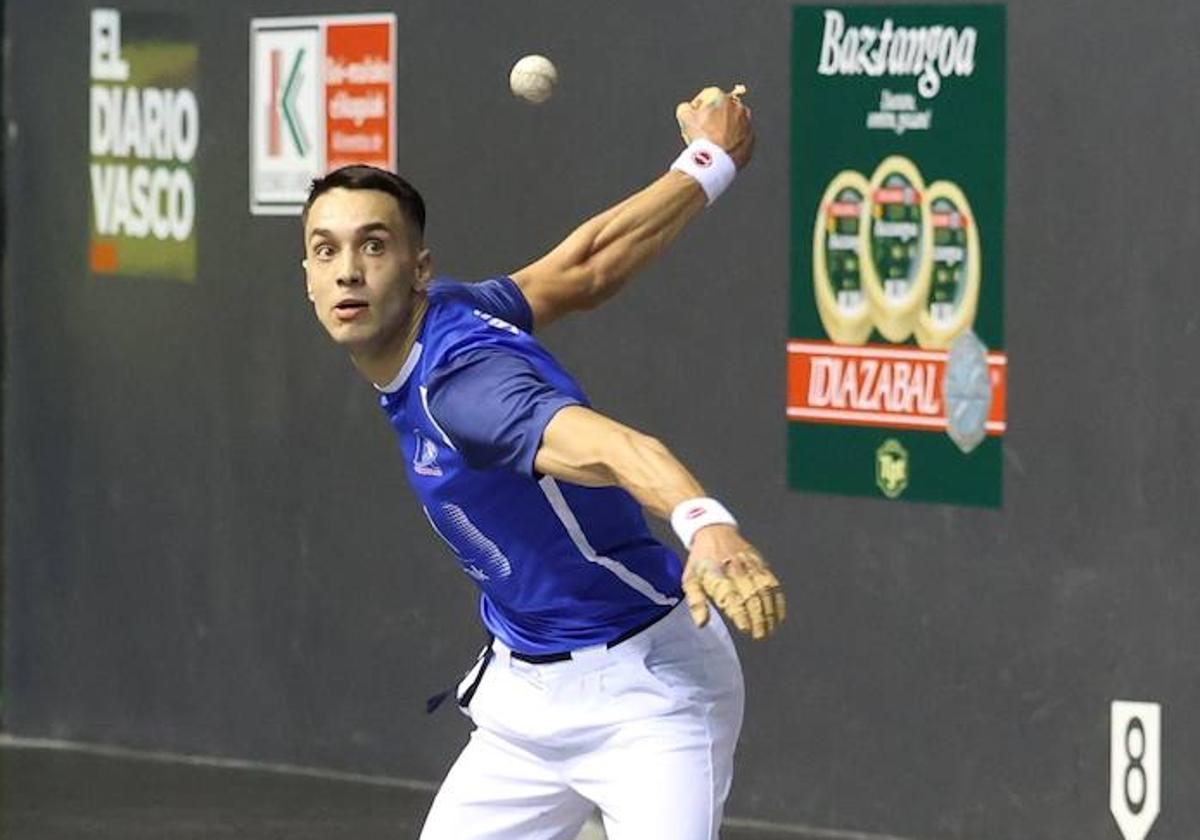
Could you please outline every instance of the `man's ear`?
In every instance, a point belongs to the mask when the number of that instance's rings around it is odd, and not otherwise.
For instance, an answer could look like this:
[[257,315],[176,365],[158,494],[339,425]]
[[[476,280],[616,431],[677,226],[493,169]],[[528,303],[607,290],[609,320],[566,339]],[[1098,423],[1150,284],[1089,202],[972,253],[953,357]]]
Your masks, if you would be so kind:
[[427,290],[432,279],[433,275],[433,261],[430,249],[422,247],[418,254],[414,287],[415,290],[423,292]]
[[314,301],[314,298],[312,288],[312,284],[308,274],[308,263],[307,258],[301,260],[301,265],[305,274],[305,283],[307,296],[310,302]]

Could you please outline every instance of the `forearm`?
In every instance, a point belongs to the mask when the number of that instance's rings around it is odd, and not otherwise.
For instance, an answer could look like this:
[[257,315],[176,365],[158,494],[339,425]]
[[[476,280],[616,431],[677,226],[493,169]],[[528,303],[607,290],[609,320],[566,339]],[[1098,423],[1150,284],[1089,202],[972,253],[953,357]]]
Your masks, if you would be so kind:
[[686,226],[705,207],[705,194],[695,180],[677,171],[670,171],[642,190],[584,222],[546,256],[511,275],[530,303],[536,325],[540,327],[568,313],[593,308],[620,290],[634,273],[668,247]]
[[705,207],[704,193],[693,179],[677,171],[669,171],[650,185],[614,208],[584,223],[569,238],[578,249],[584,284],[578,302],[580,308],[590,308],[617,293],[634,274],[666,249]]
[[634,433],[622,451],[615,452],[610,466],[617,484],[627,491],[647,510],[656,516],[669,520],[673,509],[683,501],[705,495],[703,488],[686,467],[659,440]]

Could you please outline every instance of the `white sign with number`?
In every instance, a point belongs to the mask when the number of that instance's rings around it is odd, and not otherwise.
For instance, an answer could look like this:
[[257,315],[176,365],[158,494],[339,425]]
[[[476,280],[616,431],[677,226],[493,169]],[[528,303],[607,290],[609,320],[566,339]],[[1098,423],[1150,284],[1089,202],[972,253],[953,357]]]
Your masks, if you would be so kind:
[[1123,835],[1126,840],[1145,840],[1160,812],[1161,774],[1161,707],[1158,703],[1123,701],[1113,701],[1111,712],[1111,758],[1110,809]]

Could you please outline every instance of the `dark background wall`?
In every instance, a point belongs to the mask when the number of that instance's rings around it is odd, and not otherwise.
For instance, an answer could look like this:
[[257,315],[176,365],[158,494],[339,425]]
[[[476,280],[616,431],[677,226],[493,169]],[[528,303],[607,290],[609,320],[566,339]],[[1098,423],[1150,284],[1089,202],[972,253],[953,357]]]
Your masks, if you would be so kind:
[[[783,405],[789,246],[789,4],[417,0],[399,5],[399,159],[430,201],[430,239],[442,271],[465,278],[518,268],[554,244],[571,225],[658,175],[677,151],[672,106],[706,83],[749,82],[759,140],[755,163],[667,256],[610,306],[547,331],[546,340],[609,413],[661,435],[734,510],[789,585],[792,619],[768,645],[741,644],[750,692],[732,815],[922,838],[1118,838],[1108,807],[1109,703],[1117,697],[1163,703],[1163,811],[1152,837],[1194,837],[1200,780],[1200,628],[1198,568],[1200,291],[1193,278],[1200,218],[1198,6],[1191,2],[1010,2],[1006,343],[1011,373],[1003,510],[992,511],[802,495],[785,490]],[[467,733],[456,714],[424,717],[421,703],[471,657],[479,641],[472,590],[410,501],[389,429],[371,392],[319,331],[302,293],[297,220],[248,216],[247,60],[252,15],[388,10],[381,4],[127,2],[120,10],[191,8],[200,49],[197,283],[91,278],[87,268],[88,4],[6,3],[8,50],[4,407],[5,727],[15,734],[308,764],[432,780],[441,777]],[[535,50],[554,57],[563,78],[556,99],[534,110],[508,96],[506,74],[515,57]]]

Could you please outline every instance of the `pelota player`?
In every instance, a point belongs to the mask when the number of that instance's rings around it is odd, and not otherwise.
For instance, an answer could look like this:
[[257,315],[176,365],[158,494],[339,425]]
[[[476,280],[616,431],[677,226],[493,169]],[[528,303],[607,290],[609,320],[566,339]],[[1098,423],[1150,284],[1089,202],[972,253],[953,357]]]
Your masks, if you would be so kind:
[[[689,144],[668,172],[641,191],[583,224],[547,255],[515,273],[471,284],[432,278],[431,252],[423,246],[424,204],[417,192],[399,176],[369,167],[344,167],[314,182],[304,213],[307,290],[321,324],[381,393],[381,403],[400,439],[409,477],[431,523],[481,589],[481,618],[494,639],[459,687],[459,701],[477,725],[437,795],[421,836],[427,840],[467,840],[474,838],[549,840],[574,837],[594,805],[600,807],[610,840],[694,840],[717,837],[743,711],[742,677],[734,646],[719,615],[709,616],[709,597],[742,630],[763,639],[784,619],[785,603],[779,583],[728,513],[659,442],[593,410],[579,387],[529,333],[564,315],[592,307],[618,291],[632,274],[665,248],[750,159],[754,140],[748,111],[735,96],[713,96],[711,89],[676,112]],[[688,553],[686,565],[649,533],[640,508],[670,520]]]

